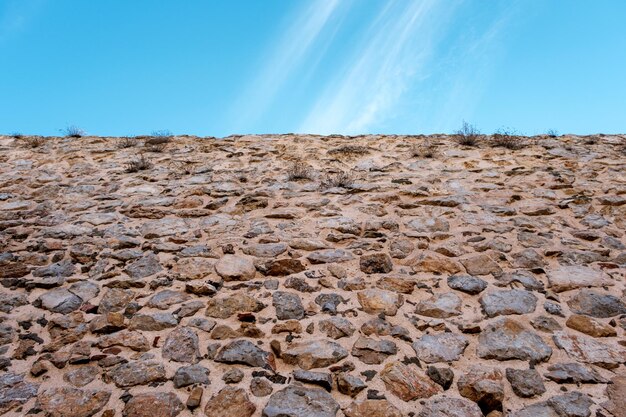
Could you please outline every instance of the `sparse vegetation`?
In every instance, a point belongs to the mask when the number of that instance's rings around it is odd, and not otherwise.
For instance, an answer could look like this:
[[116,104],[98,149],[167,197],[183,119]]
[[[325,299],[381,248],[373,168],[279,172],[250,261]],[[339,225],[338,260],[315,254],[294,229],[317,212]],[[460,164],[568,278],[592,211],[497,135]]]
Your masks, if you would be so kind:
[[411,153],[412,157],[425,158],[435,158],[437,151],[437,146],[428,140],[422,143],[412,146]]
[[306,180],[313,180],[314,176],[313,169],[308,165],[302,162],[294,162],[287,170],[287,178],[289,181]]
[[26,136],[20,135],[19,137],[15,136],[12,136],[20,140],[24,145],[25,146],[31,148],[38,148],[45,144],[45,140],[44,137],[40,136]]
[[84,136],[85,136],[86,132],[82,129],[80,127],[73,125],[71,125],[60,131],[67,137],[76,138],[80,138]]
[[118,142],[117,147],[120,149],[129,148],[137,146],[139,141],[136,137],[122,137]]
[[512,150],[517,150],[523,148],[526,144],[525,140],[513,129],[507,128],[501,128],[492,135],[490,142],[491,146],[496,147],[501,147]]
[[341,172],[335,173],[327,173],[322,180],[320,185],[322,189],[335,188],[351,188],[354,184],[354,178],[352,174],[348,172]]
[[150,143],[146,142],[145,144],[145,148],[147,152],[157,153],[161,153],[166,149],[167,145],[168,142],[164,142]]
[[586,136],[584,140],[584,144],[589,145],[594,145],[598,143],[600,139],[597,135],[592,135],[590,136]]
[[328,154],[345,155],[353,156],[364,155],[369,153],[369,148],[359,145],[346,145],[336,148],[332,149],[328,151]]
[[132,173],[152,168],[153,165],[142,153],[137,159],[130,161],[126,164],[126,173]]
[[174,135],[173,134],[170,130],[157,130],[151,132],[151,136],[156,137],[166,137],[170,138]]
[[[146,146],[155,146],[154,148],[149,151],[153,152],[161,152],[165,149],[165,145],[172,140],[173,136],[172,132],[168,130],[158,130],[152,132],[150,136],[146,137],[144,142]],[[157,145],[163,145],[161,146],[156,146]]]
[[455,137],[459,144],[466,146],[477,146],[479,141],[480,136],[480,132],[475,126],[464,121],[462,126],[459,130],[455,132]]
[[21,139],[25,136],[21,133],[19,132],[15,132],[9,135],[11,136],[11,137],[15,139]]
[[549,129],[546,133],[546,135],[552,138],[555,138],[559,136],[559,134],[557,130],[553,129]]

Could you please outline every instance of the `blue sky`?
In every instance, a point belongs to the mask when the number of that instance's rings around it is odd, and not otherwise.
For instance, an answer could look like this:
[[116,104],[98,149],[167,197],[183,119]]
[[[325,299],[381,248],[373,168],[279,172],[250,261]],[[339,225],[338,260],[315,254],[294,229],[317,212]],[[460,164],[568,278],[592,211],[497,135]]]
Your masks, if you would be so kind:
[[626,132],[626,0],[183,0],[0,0],[0,133],[56,134],[67,125],[77,125],[94,135],[136,135],[158,130],[201,135],[224,136],[234,133],[388,133],[407,134],[453,132],[465,119],[487,133],[505,126],[529,135],[555,129],[562,133]]

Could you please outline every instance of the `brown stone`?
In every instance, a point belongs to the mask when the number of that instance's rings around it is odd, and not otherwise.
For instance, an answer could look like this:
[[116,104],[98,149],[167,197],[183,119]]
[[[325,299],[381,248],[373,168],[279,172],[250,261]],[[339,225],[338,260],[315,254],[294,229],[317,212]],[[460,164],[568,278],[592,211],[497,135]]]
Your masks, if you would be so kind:
[[396,396],[404,401],[410,401],[423,398],[428,398],[442,391],[441,387],[435,383],[427,376],[420,371],[414,365],[406,365],[400,362],[392,362],[387,364],[381,372],[380,376],[388,390]]

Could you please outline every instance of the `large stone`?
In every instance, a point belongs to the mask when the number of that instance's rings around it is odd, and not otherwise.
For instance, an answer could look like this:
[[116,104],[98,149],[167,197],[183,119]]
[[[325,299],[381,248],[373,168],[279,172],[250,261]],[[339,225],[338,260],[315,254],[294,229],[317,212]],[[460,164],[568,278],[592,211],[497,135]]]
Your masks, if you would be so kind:
[[449,293],[445,293],[438,295],[433,295],[430,299],[419,302],[416,307],[416,313],[424,316],[438,318],[446,318],[460,315],[462,302],[459,296],[451,292]]
[[0,295],[0,312],[7,313],[17,308],[28,304],[28,300],[24,294],[14,294],[1,292]]
[[343,337],[349,337],[353,335],[356,330],[353,324],[347,319],[340,317],[335,316],[328,319],[323,320],[319,322],[319,330],[327,335],[325,336],[335,339],[339,339]]
[[248,258],[234,255],[224,255],[215,265],[215,269],[218,275],[222,277],[226,281],[246,281],[254,278],[256,270],[252,260]]
[[370,364],[381,364],[390,356],[396,354],[398,350],[396,345],[394,342],[387,340],[378,340],[360,336],[353,345],[351,353],[354,356],[359,358],[363,363]]
[[419,359],[427,363],[448,362],[457,361],[463,353],[470,342],[465,336],[452,333],[442,333],[434,335],[425,334],[418,340],[414,342],[412,346],[416,353]]
[[351,253],[342,249],[325,249],[312,252],[308,255],[307,254],[307,259],[313,264],[320,264],[331,263],[346,262],[351,260],[354,258]]
[[294,274],[305,271],[306,269],[301,260],[297,259],[285,258],[287,259],[283,259],[271,260],[265,263],[261,271],[266,275],[273,276],[284,276]]
[[550,288],[557,293],[574,289],[589,287],[600,287],[614,285],[606,273],[584,266],[574,265],[572,266],[561,266],[547,271],[547,276]]
[[81,298],[64,288],[59,288],[50,290],[38,297],[42,307],[53,312],[58,313],[66,314],[76,310],[80,307],[83,301]]
[[114,346],[124,346],[136,351],[146,351],[150,350],[150,345],[147,339],[140,332],[136,332],[125,330],[123,330],[109,335],[105,335],[96,340],[95,346],[102,348],[108,348]]
[[298,385],[291,385],[286,388],[275,393],[270,397],[269,401],[262,412],[262,417],[335,417],[340,405],[335,401],[331,395],[321,388],[306,387]]
[[449,223],[447,220],[441,217],[433,217],[429,218],[417,218],[413,219],[406,224],[406,226],[416,232],[421,233],[428,234],[438,232],[448,232],[450,228]]
[[304,308],[300,298],[297,294],[280,291],[275,291],[272,296],[273,304],[276,311],[276,318],[280,320],[301,319],[304,317]]
[[460,263],[445,256],[434,252],[420,252],[418,254],[407,258],[403,262],[403,264],[410,266],[417,272],[429,272],[437,274],[456,274],[463,271],[463,267]]
[[124,271],[133,279],[141,279],[155,274],[163,270],[156,255],[151,253],[135,261],[126,267]]
[[169,236],[177,234],[184,234],[188,232],[189,228],[186,222],[182,219],[172,217],[174,218],[165,218],[144,223],[140,229],[140,233],[147,239],[152,239]]
[[483,414],[477,404],[471,401],[461,398],[450,397],[441,395],[439,396],[433,397],[426,401],[417,417],[482,417]]
[[402,417],[402,414],[398,408],[388,401],[383,399],[379,400],[374,400],[367,399],[353,402],[345,409],[343,411],[346,417]]
[[316,385],[320,386],[329,392],[332,390],[333,380],[331,373],[309,371],[297,369],[292,372],[293,378],[297,381],[309,384]]
[[287,245],[284,243],[261,243],[259,244],[253,244],[242,249],[245,254],[256,257],[271,258],[275,257],[283,253],[287,250]]
[[598,318],[608,318],[623,314],[626,314],[626,307],[620,299],[612,295],[595,292],[591,290],[580,290],[579,292],[567,301],[567,303],[572,312]]
[[259,367],[270,370],[274,370],[276,368],[274,355],[271,353],[263,350],[255,344],[247,340],[236,340],[231,342],[219,350],[215,358],[215,362],[221,362],[231,364],[244,364],[253,367]]
[[504,386],[502,373],[499,369],[486,367],[477,365],[473,365],[459,378],[457,384],[460,395],[473,401],[478,405],[485,415],[495,410],[502,411],[502,402],[504,398]]
[[521,315],[531,313],[536,309],[537,297],[530,292],[518,289],[511,290],[499,291],[483,295],[479,300],[484,313],[489,317],[493,317],[501,315]]
[[177,417],[185,407],[176,394],[172,393],[158,392],[150,392],[148,393],[141,393],[133,396],[126,404],[123,411],[123,417]]
[[626,375],[618,375],[611,380],[611,384],[607,385],[606,390],[606,396],[608,397],[608,401],[604,402],[602,406],[616,417],[626,417]]
[[77,368],[76,368],[69,371],[63,375],[63,380],[76,387],[83,387],[91,382],[99,375],[100,369],[95,366],[82,366]]
[[70,387],[52,387],[37,396],[37,406],[45,412],[48,417],[91,417],[100,411],[108,402],[111,395],[111,391],[95,390],[86,390]]
[[133,330],[152,331],[157,331],[178,326],[178,319],[172,313],[154,313],[152,314],[135,314],[130,320],[129,325],[129,329]]
[[244,389],[233,387],[223,387],[218,393],[208,400],[204,410],[207,417],[251,417],[256,410],[256,405],[250,401],[248,396]]
[[472,257],[461,260],[461,262],[465,268],[468,274],[473,275],[487,275],[491,274],[495,276],[502,274],[502,270],[496,261],[493,260],[489,255],[485,254],[480,254]]
[[393,268],[393,264],[391,259],[388,254],[380,253],[375,253],[377,254],[372,254],[361,256],[359,264],[361,271],[367,274],[371,274],[386,273],[391,272]]
[[208,369],[198,364],[195,365],[185,366],[178,369],[175,373],[173,379],[173,383],[175,388],[179,388],[196,384],[209,385],[209,373],[210,373]]
[[455,275],[448,277],[447,282],[448,286],[452,289],[473,295],[478,294],[484,290],[487,286],[487,282],[479,278],[469,275]]
[[423,398],[428,398],[442,391],[441,387],[435,383],[427,376],[412,365],[406,365],[401,362],[392,362],[386,364],[380,375],[387,389],[393,394],[404,401],[410,401]]
[[149,307],[165,310],[173,305],[181,303],[186,301],[191,298],[189,295],[179,291],[171,290],[167,289],[167,290],[160,291],[155,294],[150,298],[146,304]]
[[362,308],[366,313],[373,314],[377,314],[382,313],[386,315],[393,316],[395,315],[398,309],[403,303],[403,297],[396,293],[389,291],[377,289],[366,289],[368,290],[361,291],[357,294],[358,300]]
[[295,343],[286,349],[281,356],[284,362],[290,365],[296,365],[305,370],[326,367],[338,362],[348,356],[347,350],[337,343],[324,339],[319,340],[311,340]]
[[126,388],[139,385],[145,385],[154,382],[162,382],[166,380],[166,374],[165,369],[162,364],[154,361],[136,361],[132,362],[124,363],[115,367],[108,372],[108,375],[117,387]]
[[552,354],[552,349],[544,342],[542,338],[535,333],[531,331],[515,320],[508,318],[500,318],[487,325],[478,338],[478,345],[477,352],[478,356],[484,359],[509,360],[516,359],[535,362],[542,362],[548,360]]
[[133,291],[129,290],[119,289],[115,288],[111,288],[106,290],[100,301],[98,308],[98,314],[105,314],[111,312],[117,312],[125,309],[126,306],[131,302],[135,295]]
[[611,369],[617,368],[621,364],[626,362],[626,349],[603,343],[592,338],[577,334],[569,334],[565,332],[554,332],[553,339],[557,347],[566,351],[569,356],[584,363],[593,364],[604,368]]
[[208,299],[207,304],[206,315],[210,317],[221,319],[225,319],[237,313],[248,312],[258,312],[265,308],[265,304],[246,294],[240,292],[226,297]]
[[548,372],[544,374],[545,377],[558,383],[607,383],[608,381],[592,368],[579,363],[557,363],[547,368]]
[[566,320],[566,326],[570,328],[594,337],[612,337],[617,336],[617,332],[612,326],[608,325],[584,315],[573,314]]
[[2,372],[0,375],[0,415],[20,406],[36,395],[39,388],[39,384],[24,381],[24,375],[16,374],[8,372]]
[[357,235],[361,232],[361,226],[354,219],[346,217],[332,217],[317,221],[317,227],[320,229],[328,228],[336,230],[342,233]]
[[162,348],[162,358],[172,360],[177,362],[196,363],[199,359],[200,355],[199,350],[199,340],[197,334],[189,327],[179,327],[169,333]]
[[546,401],[530,405],[516,412],[510,413],[511,417],[589,417],[591,414],[590,408],[594,402],[585,394],[574,391],[562,395],[551,397]]
[[516,395],[525,398],[543,394],[546,390],[541,377],[535,369],[528,369],[518,370],[520,369],[507,368],[505,374],[507,379],[511,385],[512,389]]

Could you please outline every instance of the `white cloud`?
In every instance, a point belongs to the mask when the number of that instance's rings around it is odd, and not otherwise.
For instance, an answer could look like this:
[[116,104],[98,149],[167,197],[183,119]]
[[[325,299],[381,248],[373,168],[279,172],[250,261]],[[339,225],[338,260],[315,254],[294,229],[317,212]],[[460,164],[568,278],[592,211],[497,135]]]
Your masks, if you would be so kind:
[[237,103],[236,107],[239,118],[237,129],[254,121],[266,111],[287,79],[301,66],[311,53],[314,46],[340,6],[341,0],[316,0],[302,3],[306,6],[299,10],[294,21],[284,33],[278,44],[268,56],[264,58],[265,63],[260,73],[245,89]]
[[445,24],[456,3],[427,0],[423,1],[397,1],[387,2],[365,34],[363,44],[341,74],[325,91],[318,99],[300,127],[300,132],[329,133],[359,133],[368,131],[374,124],[379,123],[393,116],[400,99],[412,82],[424,75],[427,70],[426,64],[438,40],[437,34],[445,29]]

